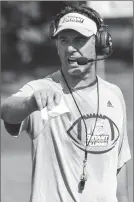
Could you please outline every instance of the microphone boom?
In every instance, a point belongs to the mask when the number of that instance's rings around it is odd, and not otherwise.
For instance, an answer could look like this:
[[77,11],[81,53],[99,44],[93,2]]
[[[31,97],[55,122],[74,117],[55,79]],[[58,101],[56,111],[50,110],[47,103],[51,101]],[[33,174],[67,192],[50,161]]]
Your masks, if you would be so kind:
[[110,54],[104,57],[96,59],[89,59],[85,57],[80,57],[76,59],[77,64],[80,65],[85,65],[89,63],[90,62],[97,61],[104,60],[110,56],[111,56],[112,52]]

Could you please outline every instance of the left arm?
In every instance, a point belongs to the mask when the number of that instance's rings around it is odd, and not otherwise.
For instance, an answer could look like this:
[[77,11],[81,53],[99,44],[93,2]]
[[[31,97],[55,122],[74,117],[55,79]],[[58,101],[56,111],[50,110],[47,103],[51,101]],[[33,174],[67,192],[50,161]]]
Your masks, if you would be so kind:
[[121,104],[122,106],[123,116],[122,129],[120,135],[120,140],[118,154],[118,158],[117,175],[117,196],[118,202],[129,202],[128,187],[128,176],[127,165],[127,161],[130,160],[131,156],[129,144],[127,132],[127,121],[126,106],[125,102],[124,97],[120,89],[118,88],[117,90],[118,96],[120,99]]
[[127,176],[127,167],[126,163],[125,163],[122,168],[118,169],[117,172],[117,196],[118,202],[129,202],[128,191],[128,186],[127,179],[128,181]]

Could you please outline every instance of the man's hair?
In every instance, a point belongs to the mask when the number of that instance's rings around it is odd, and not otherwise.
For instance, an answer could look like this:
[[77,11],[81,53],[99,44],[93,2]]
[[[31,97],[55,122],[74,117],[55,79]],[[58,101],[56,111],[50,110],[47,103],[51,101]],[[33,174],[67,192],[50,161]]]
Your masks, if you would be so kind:
[[98,29],[100,26],[103,22],[103,21],[98,12],[97,12],[93,9],[84,5],[80,5],[82,6],[76,7],[77,6],[73,7],[68,6],[66,7],[58,14],[57,15],[54,21],[55,21],[55,27],[57,28],[59,22],[61,18],[65,15],[69,13],[78,13],[83,15],[91,19],[96,23]]

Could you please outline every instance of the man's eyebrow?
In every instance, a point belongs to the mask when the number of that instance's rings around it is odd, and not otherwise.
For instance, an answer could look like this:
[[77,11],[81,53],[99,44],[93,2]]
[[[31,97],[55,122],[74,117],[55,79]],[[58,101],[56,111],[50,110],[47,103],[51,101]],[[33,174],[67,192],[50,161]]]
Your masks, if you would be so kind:
[[83,39],[87,39],[89,38],[84,36],[80,35],[82,36],[76,36],[76,38],[77,38],[80,39],[78,38]]
[[67,36],[59,36],[60,40],[61,39],[67,38]]
[[80,38],[81,40],[81,38],[85,39],[89,39],[93,36],[88,37],[81,35],[80,36],[76,36],[76,38]]

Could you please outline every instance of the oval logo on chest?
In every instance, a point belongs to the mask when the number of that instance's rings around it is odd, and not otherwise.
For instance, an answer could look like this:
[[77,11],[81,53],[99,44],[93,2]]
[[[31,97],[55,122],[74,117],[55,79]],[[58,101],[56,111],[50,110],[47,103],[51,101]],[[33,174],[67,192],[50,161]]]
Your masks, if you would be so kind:
[[[74,143],[75,144],[84,151],[86,143],[87,141],[87,151],[91,153],[96,153],[96,154],[100,153],[104,153],[109,151],[114,148],[114,147],[116,144],[119,137],[119,130],[115,123],[108,117],[107,116],[99,115],[96,117],[98,115],[94,114],[90,114],[88,115],[84,115],[82,120],[82,118],[81,117],[76,120],[68,130],[67,133],[71,138]],[[87,136],[86,133],[86,128],[87,126]],[[85,121],[85,125],[83,120],[84,119]],[[86,123],[86,127],[85,126]]]

